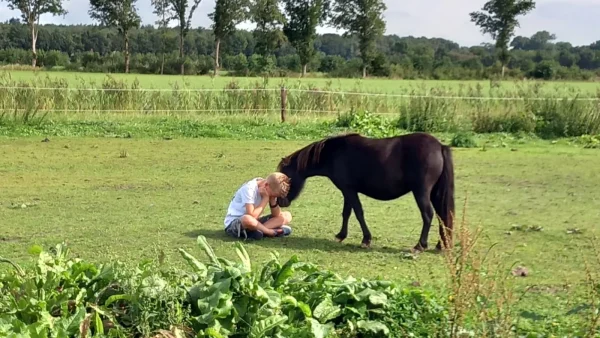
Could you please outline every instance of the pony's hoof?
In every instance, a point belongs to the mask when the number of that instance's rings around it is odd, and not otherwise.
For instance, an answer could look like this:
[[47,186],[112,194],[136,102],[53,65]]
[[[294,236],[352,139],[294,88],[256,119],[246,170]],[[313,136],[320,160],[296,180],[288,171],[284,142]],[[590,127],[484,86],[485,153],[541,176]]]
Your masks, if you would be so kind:
[[423,246],[417,245],[410,250],[412,254],[419,254],[425,251],[425,248],[421,247]]
[[370,243],[361,243],[361,248],[365,249],[369,249],[371,247]]
[[343,238],[336,236],[335,237],[335,241],[339,243],[342,243],[345,239],[345,237]]
[[447,251],[448,248],[451,247],[451,244],[447,244],[446,243],[447,247],[443,247],[442,244],[441,240],[440,242],[438,242],[435,249],[436,249],[436,252],[440,252],[441,253]]

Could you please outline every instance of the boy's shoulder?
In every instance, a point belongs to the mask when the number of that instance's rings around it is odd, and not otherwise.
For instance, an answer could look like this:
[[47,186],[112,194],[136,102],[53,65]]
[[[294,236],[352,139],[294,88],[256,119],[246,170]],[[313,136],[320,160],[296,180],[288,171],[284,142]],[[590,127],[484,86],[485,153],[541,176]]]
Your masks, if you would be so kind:
[[253,178],[243,183],[238,190],[257,190],[258,188],[258,181],[262,178]]

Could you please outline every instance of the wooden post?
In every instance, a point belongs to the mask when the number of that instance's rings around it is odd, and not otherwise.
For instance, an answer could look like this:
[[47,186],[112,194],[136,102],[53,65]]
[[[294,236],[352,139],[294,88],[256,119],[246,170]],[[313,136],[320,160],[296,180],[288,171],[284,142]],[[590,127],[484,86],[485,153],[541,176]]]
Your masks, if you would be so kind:
[[281,88],[281,122],[284,123],[286,119],[286,115],[287,97],[287,91],[284,85]]

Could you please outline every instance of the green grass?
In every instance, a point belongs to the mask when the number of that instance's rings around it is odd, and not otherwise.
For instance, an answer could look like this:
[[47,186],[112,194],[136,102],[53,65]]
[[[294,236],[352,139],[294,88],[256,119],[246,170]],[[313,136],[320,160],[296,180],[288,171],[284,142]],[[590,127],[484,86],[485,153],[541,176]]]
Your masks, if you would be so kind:
[[[53,137],[46,144],[39,138],[4,138],[0,146],[2,185],[0,216],[3,223],[0,255],[22,262],[27,258],[26,248],[35,244],[47,246],[66,240],[79,256],[96,261],[105,261],[114,257],[130,262],[154,255],[157,245],[173,256],[179,246],[198,253],[193,241],[199,235],[205,235],[220,256],[235,258],[232,240],[225,236],[222,223],[227,204],[237,187],[246,179],[266,174],[275,168],[278,159],[303,145],[307,141],[268,141],[197,139],[162,140],[158,139],[72,138]],[[458,217],[463,217],[462,204],[468,193],[467,219],[472,226],[482,225],[485,235],[480,241],[484,249],[498,242],[494,250],[529,268],[530,276],[517,281],[521,286],[545,284],[555,287],[565,284],[578,284],[584,276],[583,261],[590,237],[600,220],[600,203],[596,190],[600,160],[597,150],[547,143],[515,144],[508,147],[490,148],[455,149]],[[440,286],[445,272],[441,256],[427,253],[413,261],[405,259],[403,251],[416,243],[421,226],[420,215],[411,195],[392,202],[381,202],[362,197],[367,221],[374,237],[372,250],[359,249],[361,234],[355,218],[351,218],[349,237],[343,245],[332,241],[341,224],[342,196],[328,180],[316,178],[309,181],[301,197],[292,207],[294,235],[289,238],[247,243],[252,259],[266,260],[271,250],[277,250],[285,258],[294,254],[345,275],[375,277]],[[514,226],[543,227],[543,231],[528,231],[510,230]],[[430,245],[434,246],[438,239],[437,228],[430,232]],[[579,228],[583,234],[567,234],[569,228]]]
[[[404,80],[373,78],[367,79],[345,79],[314,77],[316,78],[270,78],[266,86],[276,88],[283,84],[289,87],[312,88],[323,88],[327,87],[333,90],[387,93],[404,93],[416,87],[422,87],[432,89],[443,87],[454,91],[458,91],[466,87],[474,87],[478,85],[488,89],[491,81],[475,80],[462,81],[456,80]],[[233,80],[239,83],[241,87],[253,86],[257,82],[264,82],[263,78],[222,76],[214,78],[207,76],[148,75],[134,74],[111,74],[115,79],[122,80],[130,84],[137,80],[141,88],[171,88],[175,83],[184,88],[223,88]],[[9,74],[16,81],[23,81],[27,82],[36,81],[46,77],[65,80],[71,86],[79,85],[83,82],[99,84],[105,79],[107,74],[99,73],[55,72],[40,71],[36,72],[28,71],[5,71],[1,73]],[[552,82],[528,80],[525,84],[535,84],[544,85],[544,90],[563,92],[567,95],[569,90],[579,90],[587,94],[596,94],[600,89],[600,83],[596,82],[562,81]],[[501,90],[516,90],[523,81],[502,81],[500,84]]]

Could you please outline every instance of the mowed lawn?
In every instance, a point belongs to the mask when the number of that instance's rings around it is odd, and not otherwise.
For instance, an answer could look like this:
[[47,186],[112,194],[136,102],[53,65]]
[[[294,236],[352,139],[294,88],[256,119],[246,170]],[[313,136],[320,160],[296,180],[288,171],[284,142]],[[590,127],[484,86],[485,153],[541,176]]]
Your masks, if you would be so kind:
[[[107,76],[132,84],[137,80],[140,88],[157,88],[162,89],[173,88],[176,84],[180,88],[190,88],[194,89],[203,88],[224,88],[233,81],[237,82],[240,87],[254,87],[258,84],[262,85],[266,83],[268,87],[276,88],[282,85],[294,88],[310,89],[314,88],[344,91],[374,92],[379,93],[406,93],[416,89],[419,93],[424,89],[437,89],[454,92],[458,95],[461,90],[465,91],[480,85],[484,94],[490,90],[490,81],[468,80],[402,80],[375,78],[361,79],[348,79],[317,77],[302,78],[298,77],[280,78],[275,77],[267,80],[256,77],[241,77],[221,76],[213,78],[207,75],[199,76],[129,74],[113,74],[95,73],[32,71],[0,71],[0,78],[9,75],[12,80],[40,84],[40,81],[48,77],[52,79],[61,79],[67,82],[69,86],[83,87],[100,86]],[[572,90],[580,91],[586,94],[593,94],[600,90],[600,82],[553,82],[528,80],[530,81],[501,81],[501,89],[510,91],[517,90],[518,86],[532,86],[537,83],[542,85],[542,92],[547,91],[551,93],[558,92],[570,97],[575,95]]]
[[[33,245],[52,246],[62,241],[68,242],[76,256],[97,261],[117,259],[132,263],[155,257],[158,249],[163,249],[174,264],[183,264],[176,248],[185,248],[205,259],[195,242],[198,235],[205,235],[219,256],[236,258],[232,240],[224,234],[222,221],[228,204],[238,186],[246,180],[273,171],[281,158],[307,142],[271,142],[200,139],[171,140],[94,138],[54,138],[45,143],[39,138],[2,138],[0,142],[0,255],[23,263],[30,260],[27,249]],[[531,274],[517,282],[528,284],[551,284],[576,283],[584,277],[583,258],[589,257],[590,239],[600,223],[600,197],[598,190],[600,159],[598,151],[556,145],[523,147],[514,152],[510,148],[487,149],[454,149],[458,218],[463,218],[463,204],[468,193],[467,218],[470,227],[483,226],[484,236],[480,239],[483,250],[497,242],[492,252],[505,255],[510,265],[513,261],[528,268]],[[411,194],[393,202],[381,202],[362,197],[367,222],[374,236],[373,247],[369,250],[360,249],[361,232],[355,217],[351,217],[349,238],[342,245],[333,240],[341,225],[342,196],[327,179],[315,178],[308,182],[303,194],[291,208],[294,232],[291,237],[246,243],[249,253],[255,263],[269,259],[271,250],[278,252],[284,259],[294,255],[338,272],[344,276],[371,277],[436,284],[445,273],[442,255],[426,253],[413,260],[404,256],[404,250],[416,244],[421,227],[421,218]],[[430,247],[434,247],[438,239],[437,228],[433,227],[430,234]],[[578,228],[581,234],[567,234],[569,228]],[[543,227],[543,231],[524,231],[528,227]],[[507,233],[515,225],[525,228]]]

